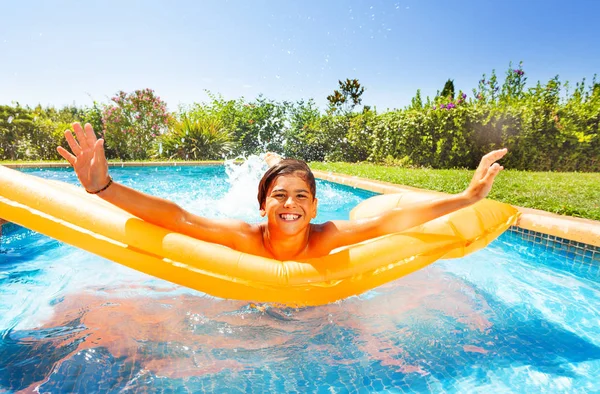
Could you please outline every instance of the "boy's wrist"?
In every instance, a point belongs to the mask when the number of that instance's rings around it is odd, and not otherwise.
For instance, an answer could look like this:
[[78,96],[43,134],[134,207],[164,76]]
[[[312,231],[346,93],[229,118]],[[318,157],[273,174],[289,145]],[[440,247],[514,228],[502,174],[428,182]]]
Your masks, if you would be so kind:
[[480,200],[475,194],[471,192],[468,189],[457,195],[459,196],[458,197],[461,201],[466,206],[472,205]]
[[111,176],[109,175],[108,174],[108,178],[104,185],[104,186],[101,187],[94,190],[88,190],[87,188],[85,189],[87,193],[92,194],[96,194],[96,195],[101,193],[108,189],[113,183],[113,180]]

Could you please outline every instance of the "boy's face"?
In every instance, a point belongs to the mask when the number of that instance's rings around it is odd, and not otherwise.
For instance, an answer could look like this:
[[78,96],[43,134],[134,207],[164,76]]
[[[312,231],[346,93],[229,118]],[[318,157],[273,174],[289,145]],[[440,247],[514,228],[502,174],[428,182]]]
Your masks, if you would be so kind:
[[293,235],[302,231],[309,225],[312,218],[316,217],[317,211],[317,199],[311,194],[309,186],[302,177],[294,175],[283,175],[277,177],[270,187],[268,191],[264,207],[261,211],[262,216],[267,216],[270,228],[273,226],[284,234]]

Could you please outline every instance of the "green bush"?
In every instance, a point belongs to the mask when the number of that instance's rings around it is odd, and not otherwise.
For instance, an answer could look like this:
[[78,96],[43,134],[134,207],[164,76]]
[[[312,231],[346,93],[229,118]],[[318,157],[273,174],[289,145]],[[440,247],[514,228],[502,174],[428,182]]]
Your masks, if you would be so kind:
[[[132,159],[136,160],[148,158],[153,144],[159,135],[167,131],[171,117],[167,111],[166,104],[150,89],[143,89],[129,94],[120,90],[111,100],[113,104],[104,107],[102,114],[103,131],[99,134],[105,138],[109,158],[115,156],[123,160]],[[91,114],[92,118],[97,115]]]
[[232,141],[231,154],[235,156],[243,155],[256,154],[267,151],[282,152],[289,103],[278,103],[267,99],[261,96],[248,104],[243,98],[236,100],[226,100],[209,92],[210,103],[196,103],[190,106],[180,108],[182,113],[186,113],[193,117],[202,114],[208,114],[220,121],[224,128],[231,136]]
[[288,106],[287,103],[278,104],[261,96],[254,101],[248,104],[244,104],[241,109],[238,124],[234,130],[234,134],[237,145],[237,152],[243,154],[257,154],[268,151],[283,152],[284,128],[286,127]]
[[33,121],[33,116],[30,109],[21,107],[17,104],[15,107],[7,106],[0,106],[0,154],[3,159],[16,160],[30,159],[32,155],[30,136],[34,128]]
[[320,112],[313,100],[306,101],[301,101],[289,106],[289,127],[284,129],[284,134],[283,153],[285,157],[291,157],[301,159],[307,161],[323,161],[327,150],[322,135],[319,123],[321,116]]
[[221,120],[213,116],[207,115],[199,117],[197,113],[195,117],[193,117],[183,114],[179,120],[175,122],[173,129],[161,136],[158,145],[158,156],[170,159],[199,160],[216,160],[223,159],[227,153],[231,151],[232,146],[230,133],[225,128]]
[[520,63],[516,69],[511,64],[500,82],[494,69],[488,78],[485,73],[470,98],[460,90],[456,95],[450,79],[445,94],[423,100],[418,90],[409,107],[379,114],[365,106],[361,113],[353,112],[353,106],[344,107],[348,97],[339,93],[340,104],[323,113],[312,100],[293,103],[269,100],[261,96],[251,102],[244,99],[228,100],[209,93],[210,101],[180,108],[177,123],[166,110],[166,105],[148,89],[131,93],[119,92],[108,105],[95,103],[91,108],[64,107],[60,109],[36,107],[0,106],[0,158],[12,160],[58,159],[53,145],[64,144],[62,133],[73,121],[89,122],[105,136],[107,156],[125,159],[145,159],[154,156],[190,159],[220,158],[224,154],[234,156],[273,151],[309,161],[383,162],[420,167],[445,168],[461,167],[474,168],[484,153],[505,146],[510,150],[502,162],[507,168],[542,171],[600,171],[600,86],[594,78],[588,87],[584,81],[576,84],[573,91],[556,77],[545,83],[539,82],[528,89],[526,73]]

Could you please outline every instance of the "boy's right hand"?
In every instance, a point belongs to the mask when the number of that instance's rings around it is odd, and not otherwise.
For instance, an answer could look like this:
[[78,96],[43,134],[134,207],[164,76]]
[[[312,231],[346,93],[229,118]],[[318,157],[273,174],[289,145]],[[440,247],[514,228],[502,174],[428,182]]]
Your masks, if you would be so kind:
[[89,123],[85,124],[85,129],[81,127],[80,123],[74,123],[73,128],[77,138],[76,141],[70,130],[65,130],[65,137],[73,154],[68,151],[61,146],[57,147],[59,154],[69,162],[73,167],[78,178],[82,185],[86,190],[91,192],[99,190],[109,183],[108,166],[103,147],[104,143],[104,139],[97,139],[92,127]]

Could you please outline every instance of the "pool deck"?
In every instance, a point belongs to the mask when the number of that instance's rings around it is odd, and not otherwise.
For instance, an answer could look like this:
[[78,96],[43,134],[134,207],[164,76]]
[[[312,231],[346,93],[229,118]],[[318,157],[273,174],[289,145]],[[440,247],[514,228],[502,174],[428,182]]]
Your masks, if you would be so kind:
[[[516,207],[522,214],[516,226],[520,228],[594,246],[600,248],[600,221],[578,218],[555,214],[540,210],[521,207]],[[313,170],[315,177],[329,181],[382,194],[399,193],[410,191],[424,191],[417,188],[363,178],[322,171]],[[110,167],[159,166],[183,166],[206,165],[222,165],[222,161],[204,162],[129,162],[125,163],[115,162],[109,162]],[[64,168],[70,165],[62,163],[23,163],[7,165],[5,166],[11,168]]]

